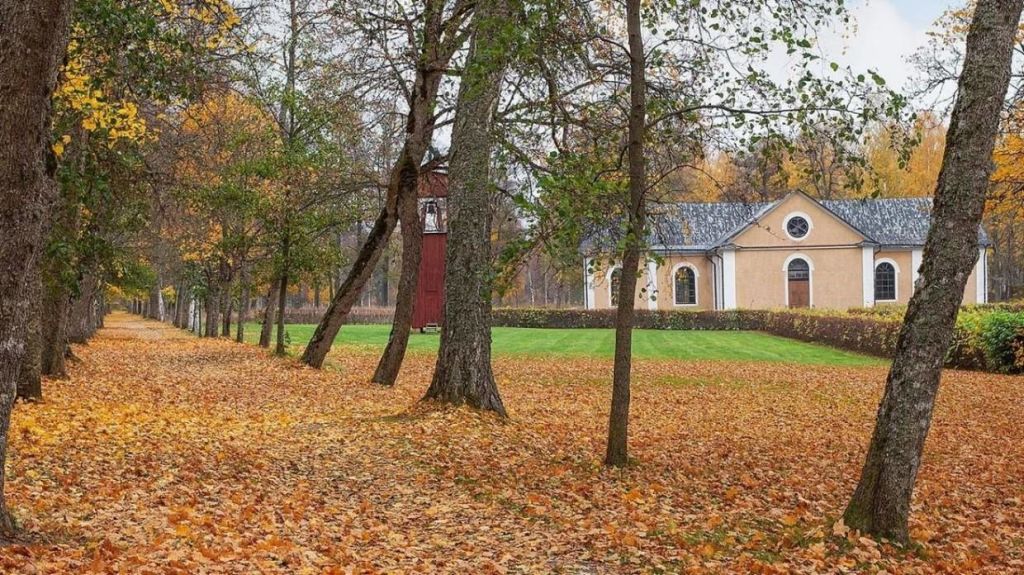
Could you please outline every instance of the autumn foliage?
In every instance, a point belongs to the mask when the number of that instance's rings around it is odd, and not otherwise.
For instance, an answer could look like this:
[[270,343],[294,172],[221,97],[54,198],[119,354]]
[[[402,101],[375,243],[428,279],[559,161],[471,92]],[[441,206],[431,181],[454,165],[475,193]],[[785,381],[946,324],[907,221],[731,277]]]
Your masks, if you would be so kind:
[[1014,432],[1024,414],[1017,378],[956,371],[947,374],[926,452],[911,523],[916,546],[899,550],[848,531],[835,520],[853,485],[886,372],[881,368],[831,368],[762,363],[635,361],[633,455],[637,462],[623,471],[601,466],[610,366],[608,360],[496,358],[495,369],[511,418],[508,422],[467,409],[442,409],[416,403],[431,377],[432,356],[413,354],[395,390],[367,384],[377,358],[372,352],[334,349],[330,370],[312,370],[226,340],[198,339],[165,325],[116,313],[90,345],[74,348],[80,358],[67,381],[47,381],[48,402],[16,408],[11,437],[10,502],[26,529],[21,542],[0,550],[0,571],[7,573],[845,573],[1008,573],[1022,568],[1024,450]]

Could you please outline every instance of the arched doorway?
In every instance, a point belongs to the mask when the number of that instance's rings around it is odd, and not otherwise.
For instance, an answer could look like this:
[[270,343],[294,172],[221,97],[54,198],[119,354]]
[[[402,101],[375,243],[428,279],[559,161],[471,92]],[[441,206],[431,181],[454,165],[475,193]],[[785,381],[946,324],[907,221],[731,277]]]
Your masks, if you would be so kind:
[[789,308],[803,308],[810,307],[810,266],[808,261],[799,257],[795,257],[789,262],[786,270],[787,276],[787,303]]

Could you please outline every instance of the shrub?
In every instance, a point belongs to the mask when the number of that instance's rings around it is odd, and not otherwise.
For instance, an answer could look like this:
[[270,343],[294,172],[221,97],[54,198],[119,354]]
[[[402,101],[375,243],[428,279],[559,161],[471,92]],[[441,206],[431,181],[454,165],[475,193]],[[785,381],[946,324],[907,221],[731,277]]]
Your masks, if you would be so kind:
[[960,312],[950,345],[947,351],[945,363],[948,366],[958,367],[966,369],[986,369],[987,363],[983,346],[980,337],[982,320],[986,313],[976,308],[966,308]]
[[985,314],[980,321],[980,332],[978,336],[981,342],[988,368],[993,371],[1008,373],[1020,373],[1021,367],[1017,354],[1024,344],[1024,313],[999,310]]

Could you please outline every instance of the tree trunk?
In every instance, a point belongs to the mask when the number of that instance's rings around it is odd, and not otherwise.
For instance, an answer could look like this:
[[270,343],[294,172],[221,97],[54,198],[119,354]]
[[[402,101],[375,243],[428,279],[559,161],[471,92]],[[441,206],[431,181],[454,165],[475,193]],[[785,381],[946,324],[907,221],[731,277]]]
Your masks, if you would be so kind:
[[268,290],[266,298],[266,304],[263,311],[263,316],[259,346],[265,348],[269,348],[275,316],[276,300],[280,278],[276,278],[271,284]]
[[59,285],[50,285],[50,281],[44,281],[42,288],[42,308],[44,312],[41,318],[41,374],[49,377],[62,378],[67,377],[66,366],[67,333],[68,309],[70,305],[70,298],[63,287]]
[[194,301],[194,297],[191,292],[190,288],[183,282],[182,284],[183,288],[183,300],[180,307],[180,323],[179,327],[183,329],[187,329],[191,327]]
[[646,185],[646,161],[644,155],[644,144],[646,128],[646,85],[644,45],[641,33],[640,8],[641,0],[626,0],[628,38],[630,54],[630,108],[628,133],[629,205],[627,239],[621,265],[615,333],[615,343],[612,398],[605,464],[613,466],[625,466],[628,462],[628,428],[630,397],[631,360],[631,345],[635,306],[635,295],[641,247],[646,227],[645,199]]
[[390,286],[389,282],[390,256],[385,254],[382,258],[378,267],[380,278],[378,289],[377,301],[376,304],[380,307],[387,307],[389,304],[389,296]]
[[407,121],[405,142],[398,159],[391,170],[385,204],[349,272],[336,294],[303,353],[302,362],[313,367],[320,368],[340,328],[371,276],[397,223],[399,198],[417,196],[419,167],[431,141],[436,120],[434,113],[439,86],[452,54],[457,46],[441,46],[444,18],[444,0],[429,0],[426,4],[422,39]]
[[418,207],[418,194],[403,196],[399,202],[399,211],[401,220],[403,249],[398,293],[393,319],[393,323],[388,342],[372,378],[373,383],[390,386],[395,384],[406,351],[411,329],[414,304],[422,252],[423,230]]
[[151,287],[149,291],[148,308],[146,318],[151,319],[162,320],[161,313],[161,303],[162,299],[161,286],[158,274],[156,283]]
[[[348,274],[336,293],[303,353],[302,362],[313,367],[320,368],[337,334],[351,309],[361,295],[361,291],[369,277],[395,226],[397,219],[397,209],[392,210],[386,207],[379,214],[377,219]],[[411,179],[416,180],[418,168],[413,167],[414,173]]]
[[172,326],[179,328],[184,328],[184,315],[183,311],[187,306],[186,289],[183,281],[176,286],[175,304],[172,317]]
[[230,337],[231,317],[233,310],[233,299],[231,294],[231,290],[225,290],[222,296],[223,303],[222,322],[221,337]]
[[29,277],[25,286],[31,301],[30,308],[28,312],[25,348],[25,354],[21,365],[17,387],[17,397],[26,401],[42,401],[41,365],[42,359],[42,288],[41,271],[37,263],[29,272]]
[[426,398],[491,410],[505,417],[506,413],[493,374],[491,363],[491,301],[492,293],[490,177],[491,152],[493,147],[492,118],[511,50],[502,28],[510,25],[512,16],[509,4],[502,0],[481,0],[476,7],[473,38],[458,99],[452,136],[448,204],[449,234],[447,238],[444,313],[440,349],[431,385],[426,394]]
[[220,326],[219,308],[220,306],[220,290],[219,287],[209,292],[205,303],[206,311],[206,320],[204,332],[206,337],[217,337]]
[[250,306],[250,286],[247,280],[243,278],[243,285],[236,328],[236,342],[240,343],[244,343],[244,327],[248,317]]
[[106,297],[106,292],[101,288],[98,293],[98,316],[96,322],[96,328],[100,329],[104,327],[105,316],[108,312],[108,307]]
[[275,354],[280,355],[285,355],[285,340],[284,317],[286,309],[288,278],[288,271],[283,271],[278,286],[277,328]]
[[79,296],[72,300],[67,323],[67,340],[72,343],[85,343],[91,336],[95,328],[92,324],[92,309],[95,304],[96,292],[98,288],[98,281],[91,273],[87,273],[80,281]]
[[10,417],[17,390],[17,379],[24,354],[28,315],[32,309],[31,293],[26,287],[31,270],[39,265],[42,254],[43,235],[57,191],[53,176],[56,163],[49,149],[50,140],[51,100],[59,67],[66,52],[72,0],[0,0],[0,103],[0,190],[0,275],[0,541],[15,531],[15,522],[7,508],[4,492],[6,454]]
[[1012,50],[1022,8],[1022,0],[978,0],[968,33],[965,56],[935,195],[931,225],[925,246],[918,287],[909,303],[877,416],[876,424],[858,486],[843,516],[847,526],[878,536],[904,542],[908,540],[908,516],[915,483],[939,385],[944,356],[948,348],[967,281],[978,257],[978,230],[984,208],[986,188],[992,171],[992,155],[1010,75]]

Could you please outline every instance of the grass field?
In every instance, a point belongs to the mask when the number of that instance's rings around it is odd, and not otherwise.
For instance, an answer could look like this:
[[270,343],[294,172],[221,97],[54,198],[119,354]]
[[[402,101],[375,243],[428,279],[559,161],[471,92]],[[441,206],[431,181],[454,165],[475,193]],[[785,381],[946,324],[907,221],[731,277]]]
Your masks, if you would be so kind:
[[[845,366],[880,365],[882,360],[823,346],[796,341],[757,332],[636,330],[633,339],[634,358],[646,359],[766,361]],[[614,331],[610,329],[539,329],[498,327],[493,330],[493,351],[495,355],[552,356],[611,358],[614,350]],[[342,328],[334,345],[381,349],[386,345],[390,325],[349,325]],[[439,343],[439,333],[412,333],[408,348],[413,352],[435,352]],[[293,324],[285,327],[291,346],[305,345],[315,329],[315,325]],[[259,325],[251,324],[246,327],[247,340],[254,342],[258,339]]]

